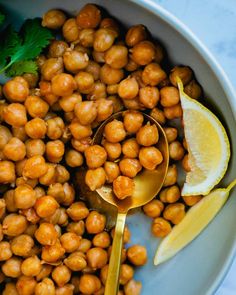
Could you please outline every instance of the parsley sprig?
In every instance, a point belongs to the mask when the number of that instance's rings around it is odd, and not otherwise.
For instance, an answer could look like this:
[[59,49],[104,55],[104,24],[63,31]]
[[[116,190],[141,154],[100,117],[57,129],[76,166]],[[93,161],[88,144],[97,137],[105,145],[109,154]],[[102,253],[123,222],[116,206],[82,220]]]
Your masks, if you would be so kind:
[[6,76],[11,76],[20,75],[24,73],[37,73],[37,67],[36,62],[32,60],[37,57],[41,53],[42,49],[46,47],[49,43],[52,38],[52,33],[48,29],[41,26],[39,19],[31,19],[25,21],[19,33],[15,32],[12,26],[8,26],[4,32],[0,42],[0,73],[5,72]]

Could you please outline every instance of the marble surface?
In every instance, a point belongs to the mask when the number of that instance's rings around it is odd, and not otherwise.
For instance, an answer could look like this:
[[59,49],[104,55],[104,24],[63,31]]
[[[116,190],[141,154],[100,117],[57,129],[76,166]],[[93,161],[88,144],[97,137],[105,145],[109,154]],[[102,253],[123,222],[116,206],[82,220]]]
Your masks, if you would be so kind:
[[[230,79],[232,84],[236,89],[236,0],[200,0],[154,0],[160,5],[176,16],[192,30],[195,34],[208,48],[213,54],[219,63],[223,68]],[[215,295],[236,295],[236,256],[229,271]]]

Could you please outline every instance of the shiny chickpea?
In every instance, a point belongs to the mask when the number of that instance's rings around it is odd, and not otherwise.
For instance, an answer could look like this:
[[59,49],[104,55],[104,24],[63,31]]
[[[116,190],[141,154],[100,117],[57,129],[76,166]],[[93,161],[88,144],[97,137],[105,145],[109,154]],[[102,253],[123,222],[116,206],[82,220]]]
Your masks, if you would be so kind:
[[110,122],[107,124],[106,125],[104,129],[104,136],[106,139],[108,141],[112,143],[117,143],[125,139],[126,135],[126,132],[124,128],[124,123],[120,121],[114,119],[114,120]]
[[97,108],[95,102],[91,101],[84,101],[75,105],[75,109],[74,110],[75,114],[79,121],[82,125],[88,125],[90,124],[96,119],[97,115]]
[[55,140],[53,141],[48,141],[46,144],[46,153],[47,159],[51,162],[56,163],[60,162],[63,156],[65,151],[65,147],[63,142],[60,140]]
[[110,84],[112,85],[108,85],[106,89],[107,93],[110,95],[117,94],[118,92],[119,84]]
[[150,125],[150,123],[147,123],[147,124],[141,127],[138,131],[136,135],[136,139],[138,143],[139,144],[147,147],[153,145],[154,145],[158,142],[159,138],[159,133],[157,128],[156,125]]
[[[20,213],[24,216],[26,217],[27,221],[28,221],[34,225],[35,224],[39,222],[40,218],[36,213],[36,211],[32,207],[28,209],[22,209],[18,212]],[[30,235],[32,233],[30,227],[29,231]],[[25,232],[23,233],[27,233],[28,231],[28,227]],[[32,230],[34,229],[33,227]]]
[[141,164],[145,169],[150,170],[155,170],[156,166],[162,163],[163,159],[162,153],[156,148],[154,147],[144,147],[140,149],[139,156],[139,160]]
[[12,137],[8,142],[3,149],[3,153],[6,158],[13,161],[18,161],[23,160],[26,154],[26,149],[24,143],[19,139],[15,137]]
[[164,110],[164,114],[166,118],[170,120],[173,119],[182,117],[183,112],[181,106],[181,104],[177,104],[177,105],[170,107],[165,107]]
[[108,159],[112,161],[114,161],[114,160],[119,158],[121,154],[122,149],[121,148],[121,144],[119,143],[112,143],[108,141],[104,140],[102,143],[107,153]]
[[75,150],[71,149],[72,150],[67,151],[65,155],[65,159],[68,166],[73,167],[78,167],[82,165],[83,163],[83,157],[81,153]]
[[159,217],[164,208],[164,206],[162,202],[156,199],[155,199],[151,201],[150,202],[143,206],[143,210],[146,215],[153,218]]
[[39,281],[43,280],[44,278],[49,277],[51,273],[53,268],[52,265],[46,264],[42,264],[42,267],[40,273],[36,276],[36,280]]
[[62,111],[68,112],[72,112],[74,109],[76,104],[81,102],[82,100],[82,98],[80,94],[75,92],[72,95],[68,96],[63,96],[59,101],[60,107],[64,110]]
[[84,28],[96,28],[99,24],[101,20],[101,12],[97,6],[92,4],[86,4],[79,12],[79,13],[76,18],[77,23],[79,27]]
[[163,213],[163,217],[167,220],[171,221],[172,223],[176,225],[177,224],[184,218],[185,214],[185,205],[181,203],[173,203],[175,204],[171,204],[166,207]]
[[71,276],[71,272],[69,268],[66,266],[62,264],[62,265],[57,266],[53,269],[52,273],[52,277],[55,283],[60,287],[64,286],[66,284],[70,281]]
[[82,239],[80,245],[78,249],[78,251],[82,251],[80,252],[85,253],[91,248],[92,244],[90,240],[86,239]]
[[157,85],[167,78],[167,75],[163,69],[162,69],[158,63],[151,63],[147,65],[146,65],[142,73],[142,79],[144,83],[152,86],[156,86]]
[[122,175],[123,174],[125,176],[132,178],[133,178],[141,171],[142,167],[139,161],[136,159],[124,158],[126,159],[122,159],[119,163],[119,167]]
[[187,206],[193,206],[200,201],[203,197],[202,195],[190,195],[188,196],[182,196],[182,197],[184,201]]
[[4,291],[3,289],[2,295],[19,295],[18,291],[17,291],[15,283],[6,283],[5,286]]
[[145,86],[139,90],[139,100],[141,104],[147,108],[151,109],[155,108],[159,100],[159,92],[158,88],[150,86]]
[[84,202],[75,202],[67,209],[67,213],[72,220],[75,221],[79,221],[86,218],[89,214],[89,211]]
[[70,176],[69,172],[68,171],[64,166],[57,164],[56,169],[57,176],[56,181],[60,183],[64,183],[69,180]]
[[134,191],[134,187],[135,185],[133,179],[130,178],[126,176],[118,176],[113,182],[113,191],[117,198],[121,200],[126,198],[132,196],[132,195]]
[[[18,127],[14,127],[13,125],[12,129],[12,133],[13,137],[15,137],[19,139],[24,142],[24,141],[28,140],[26,139],[28,138],[26,133],[25,130],[24,126]],[[1,141],[1,138],[0,140]],[[0,144],[1,146],[1,143]]]
[[49,109],[49,106],[44,100],[37,96],[28,96],[25,101],[25,104],[24,102],[27,111],[31,117],[36,118],[34,117],[44,118],[47,113]]
[[17,103],[13,103],[3,108],[3,118],[6,123],[10,125],[15,127],[19,127],[23,126],[27,123],[26,108],[21,104]]
[[138,266],[144,265],[147,261],[147,251],[145,247],[140,245],[134,245],[130,247],[129,247],[127,251],[127,257],[128,259],[133,265]]
[[104,18],[101,20],[100,27],[101,28],[108,28],[112,29],[117,32],[118,35],[119,31],[119,25],[116,21],[115,19],[111,18]]
[[44,80],[50,81],[54,76],[63,72],[63,61],[62,57],[58,57],[60,58],[51,58],[47,59],[43,65],[42,64],[41,71],[41,75],[42,75]]
[[37,283],[34,278],[25,276],[20,276],[17,281],[16,284],[16,288],[19,295],[29,295],[34,294],[34,290]]
[[120,273],[120,283],[121,285],[125,285],[127,283],[133,278],[134,274],[134,270],[130,265],[126,264],[122,264],[121,266]]
[[3,91],[4,95],[9,101],[16,102],[24,102],[27,97],[29,94],[29,86],[27,82],[23,77],[18,76],[6,82],[3,87]]
[[89,93],[93,90],[94,86],[94,80],[93,75],[84,71],[80,71],[75,77],[75,81],[76,81],[78,88],[79,91],[84,94],[88,94]]
[[78,222],[72,222],[68,223],[67,227],[66,228],[67,231],[70,232],[74,233],[79,236],[82,236],[84,234],[85,230],[85,225],[83,220],[79,220]]
[[65,285],[61,287],[57,287],[56,290],[56,291],[55,295],[73,295],[74,293],[74,288],[73,284],[65,284]]
[[94,47],[93,46],[95,35],[95,31],[96,30],[87,28],[88,29],[82,29],[79,33],[79,38],[78,36],[79,45],[78,43],[75,47],[75,50],[80,51],[84,53],[90,54],[91,52],[90,47]]
[[13,253],[12,252],[10,245],[10,243],[6,241],[1,241],[0,244],[0,261],[5,261],[11,258]]
[[187,154],[183,157],[182,162],[183,163],[181,163],[183,168],[185,171],[186,172],[190,172],[191,170],[191,168],[189,164],[189,155]]
[[160,102],[163,107],[172,107],[178,104],[180,100],[179,92],[177,88],[172,86],[165,86],[167,87],[163,87],[160,91]]
[[88,125],[88,126],[81,125],[78,120],[79,119],[74,119],[69,126],[69,128],[72,134],[75,139],[80,140],[88,137],[92,135],[92,131],[91,126]]
[[178,134],[178,130],[176,128],[172,127],[165,127],[162,129],[164,129],[168,143],[170,143],[176,140]]
[[184,85],[188,84],[191,81],[193,74],[192,70],[189,67],[185,66],[177,66],[172,69],[170,74],[169,77],[170,81],[173,86],[177,86],[177,77],[179,77]]
[[125,283],[124,290],[124,295],[140,295],[141,293],[142,286],[141,282],[136,281],[132,279],[133,280],[130,280],[126,285]]
[[91,145],[93,146],[89,146],[85,151],[85,153],[86,163],[89,168],[93,169],[101,167],[105,162],[107,158],[107,154],[105,149],[101,146],[97,145]]
[[15,255],[24,257],[29,255],[34,245],[34,241],[32,237],[29,235],[24,233],[24,234],[17,236],[13,239],[11,241],[11,250],[13,253]]
[[125,112],[123,120],[124,120],[124,126],[127,132],[132,133],[137,133],[138,131],[141,127],[143,123],[144,119],[142,113],[135,111],[130,110]]
[[12,134],[10,130],[6,127],[2,125],[0,125],[0,149],[2,150],[12,137]]
[[41,156],[34,156],[28,159],[27,159],[22,171],[23,177],[26,177],[31,179],[35,179],[40,177],[46,173],[48,168],[48,167],[45,162],[45,159]]
[[95,81],[99,79],[100,73],[100,69],[101,67],[97,62],[90,60],[88,62],[87,68],[86,66],[85,71],[93,75],[93,77]]
[[89,266],[96,269],[97,268],[101,268],[107,264],[108,259],[107,252],[103,249],[99,247],[95,247],[88,250],[86,254],[87,261]]
[[166,177],[163,185],[164,187],[174,185],[177,181],[178,173],[176,165],[170,165],[168,168]]
[[28,258],[27,258],[23,261],[21,265],[21,269],[22,273],[26,276],[36,276],[40,273],[42,265],[41,264],[40,260],[37,256],[33,256]]
[[42,217],[40,218],[45,218],[51,216],[55,213],[56,209],[59,208],[59,204],[57,202],[53,197],[46,195],[47,196],[43,196],[37,199],[35,204],[34,207],[38,216]]
[[4,218],[2,225],[3,233],[8,236],[12,237],[17,236],[23,233],[26,229],[28,224],[26,219],[24,216],[13,213],[8,215]]
[[197,81],[193,79],[193,80],[190,81],[184,88],[184,92],[189,96],[194,99],[199,99],[201,97],[202,93],[202,89],[200,85],[196,82]]
[[59,98],[59,97],[53,94],[52,91],[51,83],[46,81],[41,81],[39,82],[40,92],[46,102],[51,106],[57,102]]
[[101,187],[105,184],[106,180],[106,174],[104,168],[100,167],[99,168],[93,169],[88,169],[85,176],[85,182],[91,191],[95,191],[97,189]]
[[[65,52],[68,48],[69,47],[67,43],[65,41],[59,40],[52,40],[48,49],[48,56],[52,58],[62,57]],[[63,27],[63,29],[65,25],[64,23]]]
[[133,47],[130,51],[131,51],[131,58],[138,64],[143,66],[148,64],[152,62],[154,60],[155,56],[155,48],[153,44],[149,41],[142,41],[133,46],[135,47]]
[[35,232],[35,237],[40,244],[50,246],[55,244],[57,240],[58,236],[58,234],[53,224],[47,223],[41,223],[39,227]]
[[105,52],[99,52],[94,50],[93,49],[92,56],[95,62],[100,63],[105,63]]
[[50,10],[46,13],[43,16],[42,22],[42,26],[46,27],[50,29],[58,29],[62,27],[66,19],[66,17],[64,13],[60,10],[59,10],[54,9]]
[[85,274],[81,276],[79,285],[79,289],[82,294],[93,294],[98,291],[101,287],[101,283],[98,277],[94,275],[90,274]]
[[47,127],[45,121],[42,119],[38,118],[34,118],[26,123],[25,128],[26,134],[31,138],[36,139],[40,139],[45,137],[47,131]]
[[169,150],[170,158],[177,161],[181,160],[183,157],[185,152],[183,147],[179,141],[174,141],[172,142],[171,142],[169,146]]
[[116,84],[120,82],[123,79],[124,75],[124,71],[121,69],[115,69],[106,64],[102,66],[100,72],[100,78],[102,82],[108,85]]
[[151,229],[154,236],[161,238],[165,237],[166,236],[170,233],[172,228],[170,222],[161,217],[158,217],[153,220],[153,221]]
[[78,151],[78,152],[82,152],[83,153],[87,148],[88,147],[92,144],[92,140],[89,136],[88,138],[83,138],[85,139],[78,140],[74,138],[72,138],[71,143],[74,149]]
[[[66,20],[63,25],[62,30],[63,37],[65,38],[67,42],[72,42],[78,39],[79,37],[80,30],[76,22],[76,19],[74,18],[70,18]],[[60,41],[58,42],[62,42],[64,41]],[[57,56],[53,56],[51,57],[55,57]],[[49,51],[50,53],[50,48]]]
[[60,241],[62,245],[66,252],[71,253],[78,249],[79,245],[80,245],[81,237],[76,234],[72,232],[66,232],[68,233],[64,233],[60,238]]
[[127,100],[135,98],[138,94],[139,90],[139,86],[135,78],[133,77],[129,77],[121,81],[118,88],[118,92],[119,96],[123,99],[127,99]]
[[76,251],[78,252],[71,253],[64,261],[65,265],[70,269],[73,271],[80,271],[84,269],[87,265],[87,264],[84,253],[80,252]]
[[64,249],[59,241],[58,241],[53,245],[49,246],[45,246],[42,248],[42,252],[41,256],[43,260],[49,263],[54,263],[58,261],[58,260],[62,258],[65,253],[65,249]]
[[122,147],[122,152],[125,158],[137,158],[139,153],[140,147],[135,138],[130,138],[123,142]]
[[68,50],[64,53],[63,58],[63,59],[65,67],[69,72],[76,73],[80,70],[85,69],[88,65],[89,58],[87,54],[87,53],[82,52],[74,50]]
[[180,197],[180,190],[178,186],[177,185],[173,185],[173,186],[166,188],[161,191],[159,196],[161,201],[164,203],[174,203],[178,201]]
[[14,195],[14,199],[16,207],[20,209],[27,209],[31,207],[35,204],[36,200],[36,196],[35,192],[32,187],[31,187],[28,185],[19,185],[15,190]]
[[85,223],[87,232],[90,234],[97,234],[103,231],[105,227],[106,223],[106,217],[102,214],[99,213],[95,211],[91,211],[88,216]]
[[0,183],[2,184],[6,183],[10,183],[14,182],[16,178],[15,171],[15,166],[12,162],[8,161],[0,161]]
[[52,93],[58,96],[70,96],[76,88],[76,83],[72,75],[65,73],[61,73],[56,75],[52,78]]
[[106,85],[98,80],[99,81],[95,81],[93,85],[87,92],[88,92],[87,97],[88,100],[96,101],[100,99],[105,99],[107,96],[106,89]]
[[114,109],[113,106],[113,102],[104,98],[101,98],[97,100],[96,99],[97,113],[96,121],[101,122],[105,120],[110,116],[112,115]]
[[48,186],[54,184],[56,181],[57,175],[56,170],[56,166],[54,165],[56,164],[48,163],[46,164],[48,168],[46,173],[42,176],[39,178],[39,182],[40,184]]
[[57,117],[53,117],[55,118],[51,118],[46,121],[47,123],[47,135],[50,139],[55,140],[61,138],[65,130],[65,125],[62,119],[63,118]]
[[109,234],[107,232],[103,231],[103,232],[96,234],[93,238],[92,242],[95,247],[106,248],[110,247],[111,241]]
[[55,295],[55,286],[53,282],[50,278],[44,278],[43,280],[36,285],[34,293],[36,295]]
[[112,183],[120,174],[120,170],[118,164],[113,162],[106,161],[104,165],[104,169],[106,174],[106,179],[107,183]]
[[125,67],[125,70],[129,72],[133,72],[137,70],[140,66],[129,57],[128,62]]
[[114,30],[107,28],[100,28],[95,32],[94,39],[93,47],[95,51],[100,52],[104,52],[108,50],[113,45],[114,41],[117,36],[117,34]]
[[128,62],[128,48],[122,45],[112,45],[105,53],[105,62],[110,66],[115,69],[120,69],[124,67]]
[[153,108],[150,113],[150,117],[151,115],[159,124],[164,125],[166,123],[166,119],[163,111],[157,108]]
[[139,25],[135,25],[129,28],[128,32],[126,33],[125,40],[126,44],[130,47],[132,47],[139,43],[139,42],[144,41],[147,37],[147,32],[145,26],[138,24]]
[[16,257],[10,257],[2,266],[2,271],[7,277],[16,278],[20,276],[21,274],[21,266],[22,260]]

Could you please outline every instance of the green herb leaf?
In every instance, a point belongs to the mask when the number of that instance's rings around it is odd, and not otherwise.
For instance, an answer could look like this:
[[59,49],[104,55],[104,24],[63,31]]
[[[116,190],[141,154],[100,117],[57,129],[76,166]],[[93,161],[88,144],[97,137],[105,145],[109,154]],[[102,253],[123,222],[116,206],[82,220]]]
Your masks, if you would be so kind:
[[4,14],[0,12],[0,25],[4,22],[5,18],[5,15]]
[[37,74],[37,70],[38,68],[36,62],[31,60],[27,60],[23,61],[20,61],[16,62],[10,67],[6,70],[6,75],[10,77],[17,76],[21,75],[25,73],[30,73]]

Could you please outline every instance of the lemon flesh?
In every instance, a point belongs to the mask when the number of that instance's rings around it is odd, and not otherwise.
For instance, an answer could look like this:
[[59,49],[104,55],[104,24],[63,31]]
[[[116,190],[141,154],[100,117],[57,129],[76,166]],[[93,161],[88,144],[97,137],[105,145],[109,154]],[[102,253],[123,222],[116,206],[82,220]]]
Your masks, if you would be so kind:
[[236,179],[225,189],[219,189],[213,190],[210,194],[203,198],[200,202],[195,205],[189,210],[184,218],[179,224],[174,227],[168,236],[163,239],[158,248],[154,260],[154,265],[160,264],[169,259],[175,255],[196,237],[198,236],[201,231],[205,228],[220,210],[229,197],[229,193],[232,188],[236,185]]
[[182,191],[182,196],[195,195],[200,195],[198,194],[207,195],[212,189],[223,177],[227,169],[230,156],[230,144],[225,130],[222,124],[216,116],[212,112],[197,101],[191,98],[184,93],[182,83],[179,79],[178,85],[181,103],[183,110],[184,132],[188,148],[189,156],[189,163],[191,171],[187,173],[185,182]]

